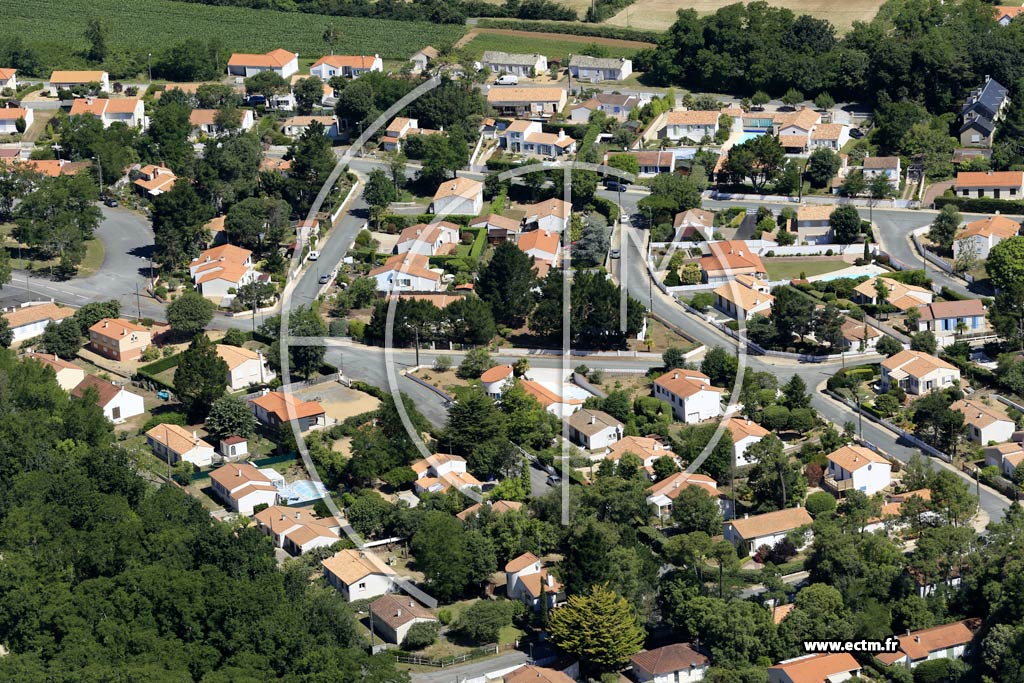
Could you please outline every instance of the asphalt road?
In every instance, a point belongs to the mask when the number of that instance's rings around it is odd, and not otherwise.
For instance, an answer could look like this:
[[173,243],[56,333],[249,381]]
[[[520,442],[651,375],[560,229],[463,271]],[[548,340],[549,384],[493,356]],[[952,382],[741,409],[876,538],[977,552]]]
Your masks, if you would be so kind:
[[490,673],[522,665],[528,662],[527,654],[516,650],[512,650],[497,656],[471,662],[462,665],[424,672],[412,672],[410,676],[412,683],[460,683],[468,679],[480,678]]

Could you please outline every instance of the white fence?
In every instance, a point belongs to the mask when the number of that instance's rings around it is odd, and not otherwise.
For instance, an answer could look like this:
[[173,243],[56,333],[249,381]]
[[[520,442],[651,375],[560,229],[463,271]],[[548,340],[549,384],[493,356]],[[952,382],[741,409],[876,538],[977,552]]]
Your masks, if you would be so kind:
[[[864,248],[863,243],[855,244],[830,244],[779,246],[776,242],[765,240],[745,240],[748,250],[762,257],[770,251],[777,257],[788,256],[808,256],[833,255],[862,255]],[[684,242],[660,242],[652,243],[650,247],[664,249],[673,248],[681,250],[700,248],[703,254],[711,254],[713,250],[708,242]],[[872,255],[877,256],[881,253],[878,245],[873,245],[869,248]]]

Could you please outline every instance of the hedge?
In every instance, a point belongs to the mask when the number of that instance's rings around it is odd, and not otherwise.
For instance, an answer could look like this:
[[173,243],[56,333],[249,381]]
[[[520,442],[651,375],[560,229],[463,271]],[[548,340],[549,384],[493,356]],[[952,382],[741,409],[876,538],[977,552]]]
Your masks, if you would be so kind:
[[652,43],[657,43],[664,34],[656,31],[648,31],[588,23],[519,20],[513,19],[480,19],[477,25],[483,28],[511,29],[516,30],[618,39]]
[[[424,213],[425,214],[407,215],[401,215],[391,214],[387,215],[382,218],[382,223],[393,223],[398,230],[401,230],[416,224],[421,223],[430,224],[438,217],[434,214]],[[471,215],[447,215],[442,220],[462,226],[467,226],[472,219],[476,217]]]
[[1019,215],[1024,214],[1024,200],[1006,200],[990,198],[950,197],[943,196],[935,199],[934,204],[936,209],[940,209],[944,206],[951,204],[955,206],[962,212],[993,214],[997,213]]
[[146,365],[139,367],[137,371],[140,374],[148,374],[155,375],[175,367],[179,364],[179,358],[180,354],[174,354],[174,355],[158,360]]
[[619,218],[619,206],[610,200],[595,195],[592,200],[595,210],[604,215],[610,224],[614,224]]

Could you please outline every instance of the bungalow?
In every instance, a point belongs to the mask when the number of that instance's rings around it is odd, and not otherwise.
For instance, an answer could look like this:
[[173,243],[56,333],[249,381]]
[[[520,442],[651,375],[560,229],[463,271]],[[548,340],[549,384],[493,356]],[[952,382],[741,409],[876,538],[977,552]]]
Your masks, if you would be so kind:
[[1024,459],[1024,444],[1017,442],[1010,442],[985,447],[984,452],[985,465],[997,467],[1002,475],[1012,481],[1016,469]]
[[10,68],[0,68],[0,92],[7,90],[16,91],[17,89],[16,69]]
[[[193,109],[189,119],[192,129],[190,139],[195,140],[204,135],[210,137],[217,137],[230,133],[230,128],[217,123],[217,117],[221,110],[213,109]],[[237,129],[243,132],[251,130],[255,124],[253,109],[239,109],[235,111],[239,119]]]
[[155,455],[172,465],[182,462],[187,462],[197,467],[209,467],[212,463],[214,452],[214,447],[204,440],[199,438],[197,433],[175,424],[158,424],[146,432],[147,443]]
[[481,212],[483,204],[483,182],[463,177],[457,177],[450,180],[443,181],[438,187],[434,195],[429,209],[429,213],[444,215],[466,215],[475,216]]
[[26,304],[12,311],[2,313],[13,335],[12,344],[36,337],[42,334],[49,323],[58,322],[75,314],[74,309],[50,302],[38,304]]
[[657,138],[675,140],[688,139],[694,142],[701,142],[705,137],[714,138],[719,128],[720,111],[696,110],[684,110],[682,111],[671,111],[666,114],[662,127],[657,131]]
[[562,586],[547,569],[543,567],[540,559],[531,553],[527,552],[509,561],[505,567],[507,597],[512,600],[520,600],[537,612],[541,607],[541,597],[546,595],[549,610],[555,608],[566,601]]
[[69,392],[84,380],[85,374],[84,370],[80,367],[70,362],[64,360],[53,354],[31,353],[26,355],[26,358],[32,359],[50,368],[54,371],[58,385],[65,391]]
[[9,106],[0,109],[0,134],[17,134],[19,125],[17,121],[21,120],[24,124],[23,132],[31,126],[34,121],[34,113],[32,109]]
[[569,440],[587,450],[593,451],[609,448],[623,437],[624,424],[603,411],[584,408],[574,413],[565,420],[568,427]]
[[276,375],[268,365],[266,360],[261,351],[254,351],[246,348],[221,344],[216,344],[217,355],[228,365],[227,388],[232,391],[239,391],[253,385],[260,385],[272,381]]
[[885,157],[874,157],[868,156],[863,159],[862,172],[865,180],[869,182],[875,177],[879,175],[885,175],[894,189],[899,187],[902,174],[901,164],[901,160],[899,156]]
[[[761,546],[773,547],[791,533],[811,524],[813,520],[804,507],[795,507],[753,516],[746,515],[741,519],[734,519],[724,523],[724,538],[739,549],[753,556]],[[812,533],[808,530],[804,535],[803,541],[797,545],[801,548],[810,542]]]
[[482,503],[475,503],[461,512],[457,513],[456,517],[462,521],[466,521],[471,517],[478,515],[486,508],[496,515],[514,511],[521,511],[523,503],[514,501],[496,500],[489,500]]
[[1014,6],[998,5],[993,7],[995,20],[1002,26],[1007,26],[1018,16],[1024,11],[1024,6]]
[[1005,442],[1011,439],[1015,431],[1015,423],[1007,417],[1005,413],[977,400],[963,399],[953,403],[949,409],[963,413],[968,439],[982,445]]
[[875,657],[885,665],[903,665],[913,669],[923,662],[938,659],[962,659],[967,649],[980,625],[980,619],[966,619],[960,621],[912,632],[897,637],[899,641],[899,649],[895,652],[880,653]]
[[560,235],[543,230],[535,230],[521,234],[517,243],[519,249],[536,260],[544,262],[551,266],[555,264],[561,252]]
[[610,446],[606,459],[614,461],[618,461],[626,453],[631,453],[640,458],[644,468],[653,468],[654,462],[663,457],[667,457],[674,461],[678,462],[678,458],[672,450],[657,439],[652,437],[624,436]]
[[[674,241],[678,242],[688,239],[695,239],[699,241],[704,241],[713,239],[715,227],[715,213],[699,209],[691,209],[676,214],[673,221],[674,233]],[[658,154],[670,154],[668,153],[654,153]]]
[[329,116],[293,116],[282,121],[282,133],[287,136],[293,139],[297,139],[303,135],[314,123],[319,123],[323,126],[325,135],[332,140],[337,140],[340,136],[340,132],[337,118],[334,114]]
[[769,292],[767,281],[756,279],[748,275],[736,276],[734,281],[725,283],[714,290],[715,298],[715,307],[722,312],[736,320],[747,320],[756,315],[769,315],[773,304],[774,298]]
[[524,118],[535,117],[544,117],[559,113],[565,107],[567,100],[567,91],[559,87],[510,87],[494,86],[487,91],[487,99],[488,105],[495,109],[500,116]]
[[472,475],[468,473],[466,460],[460,456],[442,453],[435,453],[413,463],[409,466],[417,474],[417,479],[414,483],[414,488],[417,494],[425,492],[447,492],[452,486],[461,492],[473,488],[479,489],[483,484]]
[[420,292],[431,292],[440,290],[442,286],[440,269],[431,270],[428,266],[428,258],[421,254],[397,254],[387,259],[384,264],[369,271],[369,276],[376,279],[378,291],[385,292],[405,291]]
[[930,331],[934,333],[940,347],[953,343],[960,335],[982,332],[987,328],[985,305],[978,299],[933,302],[919,306],[920,316],[917,327],[918,331]]
[[529,665],[523,665],[500,677],[500,683],[575,683],[575,679],[565,671]]
[[956,196],[971,197],[991,197],[997,199],[1017,199],[1024,195],[1024,171],[984,171],[976,172],[960,171],[956,176],[954,189]]
[[134,188],[144,197],[152,198],[171,190],[177,179],[176,175],[169,169],[162,165],[147,164],[139,169],[139,177],[133,181]]
[[650,650],[644,650],[631,657],[633,675],[638,683],[695,683],[703,680],[710,665],[709,659],[688,644],[677,643]]
[[201,252],[199,256],[190,262],[189,272],[200,293],[205,297],[216,299],[224,303],[230,302],[235,297],[232,291],[261,278],[261,274],[254,269],[250,250],[228,244],[224,244]]
[[502,394],[515,380],[512,365],[498,365],[483,372],[480,377],[481,387],[486,394],[493,399],[498,399]]
[[123,387],[106,380],[101,379],[93,375],[86,375],[82,381],[71,391],[71,396],[81,399],[87,390],[92,389],[96,391],[98,398],[98,404],[101,408],[105,417],[115,424],[119,424],[130,418],[143,413],[145,409],[143,397],[128,391]]
[[131,128],[146,128],[147,122],[143,100],[136,98],[96,98],[89,96],[81,98],[77,98],[73,101],[70,111],[70,116],[87,115],[100,119],[105,129],[114,123],[120,122]]
[[624,95],[609,93],[597,93],[591,98],[571,107],[570,112],[570,120],[576,123],[586,123],[594,111],[601,111],[610,117],[620,121],[627,120],[632,110],[640,105],[640,99],[633,95]]
[[519,235],[521,228],[521,222],[514,219],[492,213],[486,215],[480,216],[470,221],[469,227],[480,228],[486,228],[489,241],[493,243],[505,241],[510,238],[514,238]]
[[546,157],[557,157],[575,152],[576,148],[576,140],[566,135],[563,129],[559,129],[557,134],[542,132],[542,123],[538,121],[518,120],[513,122],[498,136],[501,146],[515,153],[534,154]]
[[749,457],[745,454],[750,447],[771,433],[753,420],[733,417],[724,424],[731,434],[733,445],[735,467],[741,467],[755,463],[754,457]]
[[995,215],[969,222],[956,235],[953,245],[954,258],[959,258],[961,253],[966,252],[979,259],[986,259],[994,246],[1002,241],[1018,235],[1021,227],[1020,223],[1004,216]]
[[259,422],[271,428],[278,428],[281,424],[291,421],[297,421],[300,431],[304,432],[315,427],[327,425],[325,410],[318,402],[301,400],[291,393],[275,392],[264,389],[260,396],[249,399],[250,408]]
[[830,223],[831,214],[837,207],[833,205],[803,205],[797,208],[796,227],[798,239],[801,243],[812,244],[826,244],[831,243],[832,233]]
[[860,676],[861,667],[850,653],[837,653],[835,654],[819,654],[807,655],[783,661],[768,669],[768,683],[840,683]]
[[674,501],[684,489],[694,486],[703,490],[709,495],[717,499],[723,518],[730,519],[733,515],[732,500],[724,494],[719,493],[716,481],[710,477],[701,474],[682,472],[676,472],[665,479],[655,483],[647,488],[648,495],[646,501],[658,508],[659,518],[664,521],[669,519]]
[[790,154],[800,154],[806,152],[810,142],[810,136],[815,127],[820,124],[820,114],[813,109],[806,108],[793,112],[776,112],[773,116],[772,132],[777,136],[782,147]]
[[403,643],[411,627],[417,623],[435,623],[439,620],[429,611],[413,598],[394,594],[387,594],[376,599],[369,606],[371,617],[370,622],[375,632],[385,641],[399,645]]
[[287,79],[298,72],[298,53],[292,53],[286,50],[278,48],[264,54],[233,53],[229,59],[227,66],[227,75],[248,78],[264,71],[272,71],[282,78]]
[[524,206],[525,213],[524,226],[528,229],[534,229],[560,233],[564,232],[568,227],[572,211],[571,204],[561,199],[553,198],[535,204]]
[[825,148],[838,152],[846,143],[850,139],[849,132],[849,127],[844,124],[830,123],[832,124],[818,124],[812,129],[810,137],[810,146],[812,149]]
[[89,328],[89,346],[94,352],[111,359],[119,361],[136,360],[152,343],[152,337],[149,329],[121,318],[103,318]]
[[1006,109],[1010,103],[1007,89],[989,76],[986,76],[984,84],[970,93],[961,110],[962,124],[958,132],[961,145],[976,147],[991,147],[997,123],[1003,118]]
[[277,502],[277,489],[268,476],[248,462],[224,464],[210,473],[213,491],[231,510],[241,515],[252,516],[255,507],[259,505],[274,506]]
[[604,81],[620,81],[628,77],[632,72],[632,60],[625,58],[602,58],[573,54],[570,59],[568,69],[570,76],[582,81],[588,81],[594,83]]
[[846,315],[841,326],[841,331],[843,339],[843,351],[847,352],[858,351],[870,352],[875,350],[880,339],[884,336],[882,332],[865,322],[858,321]]
[[322,519],[314,515],[307,509],[271,505],[254,515],[256,527],[273,540],[275,547],[281,548],[296,556],[317,548],[332,546],[340,540],[337,521],[332,518]]
[[846,445],[827,455],[828,465],[824,479],[825,486],[839,493],[855,489],[869,496],[886,488],[891,484],[891,464],[889,460],[867,448],[855,445]]
[[548,69],[547,57],[538,53],[528,54],[509,53],[500,51],[485,51],[480,61],[483,68],[489,69],[492,73],[501,74],[510,74],[523,77],[534,77],[545,73]]
[[412,74],[419,74],[426,70],[430,61],[437,59],[440,53],[437,49],[431,46],[427,46],[413,54],[409,61],[413,63],[412,70]]
[[725,240],[708,243],[710,254],[706,256],[701,257],[700,262],[704,282],[717,285],[726,283],[739,275],[750,275],[756,278],[764,278],[768,274],[759,256],[751,251],[744,240]]
[[381,57],[376,54],[371,57],[356,55],[332,55],[322,57],[311,66],[310,74],[318,77],[326,83],[333,77],[340,76],[353,79],[370,72],[383,72],[383,63]]
[[671,406],[675,417],[688,423],[697,423],[721,415],[721,400],[724,389],[711,386],[709,377],[699,371],[682,369],[674,369],[663,374],[654,381],[653,393],[655,397],[667,401]]
[[628,151],[620,153],[634,157],[637,161],[639,169],[638,173],[638,177],[652,177],[661,173],[673,173],[676,169],[676,157],[672,152],[666,151]]
[[913,395],[919,396],[941,389],[958,386],[960,381],[960,370],[945,361],[920,351],[904,350],[881,362],[881,389],[883,393],[888,391],[893,387],[898,386]]
[[49,80],[46,85],[50,95],[56,97],[60,90],[68,90],[78,87],[88,87],[95,83],[99,85],[99,92],[111,92],[108,72],[95,70],[91,71],[59,71],[53,71]]
[[911,308],[916,308],[924,304],[930,304],[933,299],[933,292],[923,287],[906,284],[892,278],[885,278],[875,277],[862,282],[854,288],[856,303],[876,305],[881,303],[878,299],[878,288],[876,283],[880,280],[886,286],[887,292],[885,301],[904,313]]
[[386,151],[400,151],[405,142],[409,137],[417,135],[432,135],[443,134],[443,129],[439,130],[421,128],[417,119],[402,117],[395,117],[388,126],[381,141],[381,147]]
[[538,400],[547,411],[562,419],[582,408],[583,401],[579,399],[557,394],[538,382],[526,379],[521,379],[520,384],[526,392]]
[[431,256],[443,255],[451,253],[459,242],[459,226],[450,222],[443,221],[429,225],[420,223],[404,229],[401,233],[395,247],[395,253],[400,254],[410,253]]
[[344,599],[349,602],[377,597],[391,592],[395,581],[395,572],[369,550],[345,549],[322,561],[327,582],[341,593]]

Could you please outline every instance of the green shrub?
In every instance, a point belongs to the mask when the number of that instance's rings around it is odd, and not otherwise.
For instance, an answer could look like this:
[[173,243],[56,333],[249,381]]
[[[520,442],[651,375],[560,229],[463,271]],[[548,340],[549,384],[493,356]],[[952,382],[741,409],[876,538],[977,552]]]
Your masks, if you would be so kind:
[[415,623],[410,627],[402,644],[402,648],[409,651],[420,650],[433,644],[436,640],[440,626],[437,622],[425,621]]
[[176,412],[168,412],[153,416],[139,429],[142,434],[161,424],[171,424],[181,426],[188,426],[188,421],[184,414]]

